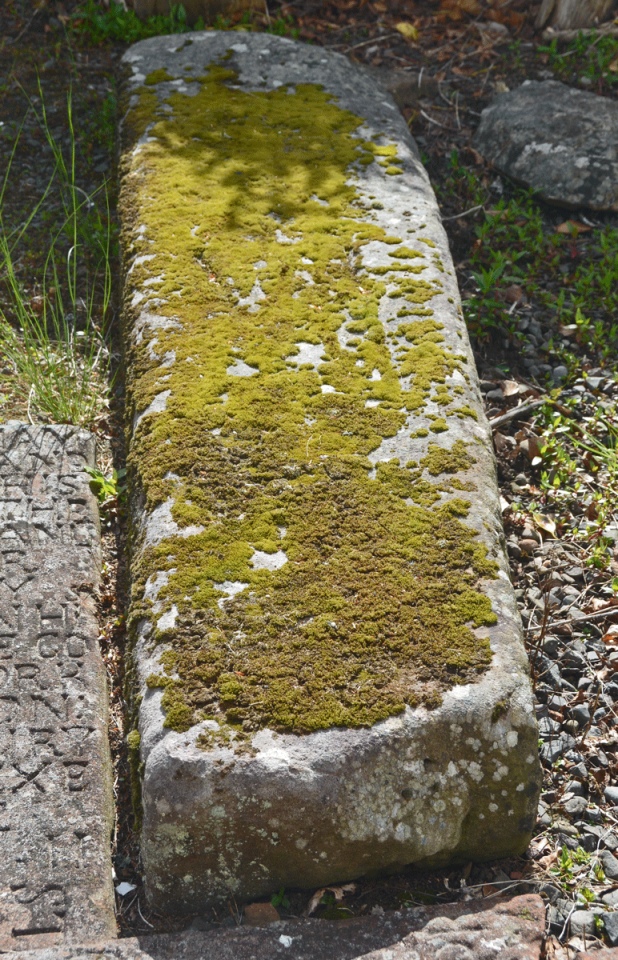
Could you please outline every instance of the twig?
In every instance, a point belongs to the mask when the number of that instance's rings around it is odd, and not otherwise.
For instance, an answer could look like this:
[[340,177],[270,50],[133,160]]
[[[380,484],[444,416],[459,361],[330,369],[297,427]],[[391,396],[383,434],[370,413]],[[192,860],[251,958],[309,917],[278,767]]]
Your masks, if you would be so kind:
[[140,907],[139,898],[137,900],[137,907],[139,915],[142,920],[148,927],[153,928],[154,928],[154,925],[147,920],[143,915]]
[[353,50],[355,50],[368,45],[372,43],[378,43],[388,39],[400,36],[398,32],[394,32],[392,33],[383,35],[376,37],[371,38],[365,41],[359,43],[347,48],[345,52],[348,53]]
[[613,22],[608,27],[573,30],[556,31],[550,28],[546,29],[542,35],[543,41],[550,42],[554,39],[566,43],[576,39],[581,35],[585,37],[595,36],[598,34],[600,39],[606,36],[614,37],[618,37],[618,26]]
[[442,223],[446,222],[460,219],[470,214],[478,211],[485,208],[483,204],[472,207],[463,212],[456,215],[451,216],[442,218]]
[[31,25],[33,21],[42,8],[43,4],[42,6],[37,7],[32,15],[25,25],[15,38],[7,38],[7,44],[16,44],[22,37],[27,31]]
[[[554,622],[549,625],[551,629],[561,626],[568,625],[574,626],[578,624],[606,617],[612,615],[618,615],[618,606],[608,606],[602,610],[579,617]],[[533,627],[526,627],[524,631],[529,632],[542,628],[540,624]]]
[[528,413],[546,403],[551,402],[547,397],[524,404],[522,404],[489,421],[490,425],[494,429],[499,426],[514,419],[518,419]]
[[420,112],[421,114],[427,121],[444,129],[450,129],[450,128],[429,116],[425,111],[421,109]]

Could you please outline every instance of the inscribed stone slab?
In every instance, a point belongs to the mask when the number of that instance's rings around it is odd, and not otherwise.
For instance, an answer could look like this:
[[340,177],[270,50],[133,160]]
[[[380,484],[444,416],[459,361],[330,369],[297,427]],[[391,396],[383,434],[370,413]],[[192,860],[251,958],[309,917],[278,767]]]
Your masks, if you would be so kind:
[[316,886],[407,863],[489,858],[524,850],[534,820],[539,778],[536,729],[521,630],[504,552],[493,455],[448,246],[431,188],[406,125],[389,96],[343,57],[276,37],[205,32],[189,39],[159,38],[136,44],[124,57],[131,72],[124,128],[121,210],[126,274],[125,307],[134,517],[132,628],[140,730],[130,739],[143,764],[143,850],[150,901],[166,909],[193,912],[208,900],[258,897],[284,886]]
[[107,736],[107,697],[105,672],[98,649],[93,595],[100,576],[100,551],[97,507],[83,467],[94,464],[94,437],[67,426],[32,426],[12,422],[0,428],[0,952],[29,950],[45,946],[116,935],[110,859],[110,836],[112,820],[111,772]]

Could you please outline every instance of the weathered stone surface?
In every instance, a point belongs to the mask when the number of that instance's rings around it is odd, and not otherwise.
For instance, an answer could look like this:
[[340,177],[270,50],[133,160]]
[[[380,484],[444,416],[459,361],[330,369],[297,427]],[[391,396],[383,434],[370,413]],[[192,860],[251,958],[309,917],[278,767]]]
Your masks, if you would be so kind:
[[[521,896],[506,902],[476,902],[415,909],[347,921],[300,920],[286,921],[260,929],[239,928],[233,929],[214,928],[206,932],[189,931],[179,934],[149,936],[90,946],[38,951],[28,955],[31,960],[217,960],[359,960],[498,960],[538,960],[541,955],[545,915],[543,902],[538,896]],[[20,954],[9,954],[6,960],[19,960]]]
[[435,199],[407,127],[390,98],[343,57],[271,36],[208,33],[140,42],[124,56],[133,73],[125,125],[121,209],[126,270],[126,328],[134,508],[132,625],[143,771],[143,849],[149,898],[167,910],[194,911],[207,900],[262,897],[283,886],[315,886],[413,862],[488,858],[524,850],[533,824],[539,780],[536,731],[520,624],[507,571],[490,435],[483,413],[453,268]]
[[105,672],[98,650],[93,594],[100,575],[98,512],[83,468],[94,463],[94,437],[69,427],[35,427],[11,422],[0,430],[0,953],[115,935],[115,922],[109,845],[112,820],[111,774],[107,736],[107,696]]
[[576,89],[554,81],[527,81],[514,91],[499,95],[483,113],[474,141],[475,148],[501,172],[532,189],[544,200],[571,208],[583,207],[598,210],[618,210],[618,105],[615,101]]

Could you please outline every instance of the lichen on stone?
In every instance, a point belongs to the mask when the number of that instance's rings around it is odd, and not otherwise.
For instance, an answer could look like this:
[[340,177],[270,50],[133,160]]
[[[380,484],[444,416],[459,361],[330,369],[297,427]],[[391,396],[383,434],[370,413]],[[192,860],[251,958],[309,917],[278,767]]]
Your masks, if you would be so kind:
[[[452,377],[467,361],[449,348],[428,304],[442,291],[440,283],[413,275],[422,253],[408,248],[367,217],[356,182],[357,172],[377,157],[386,174],[398,151],[369,143],[357,133],[363,120],[344,110],[321,88],[306,85],[263,92],[240,90],[230,69],[215,65],[192,96],[168,90],[166,114],[153,82],[129,111],[125,122],[139,148],[125,156],[124,206],[135,228],[125,234],[126,255],[133,260],[131,282],[159,319],[151,330],[128,331],[129,407],[136,426],[129,457],[133,484],[149,513],[169,501],[178,533],[137,550],[133,565],[133,621],[150,620],[154,642],[166,642],[160,673],[149,678],[149,687],[162,689],[167,725],[181,731],[204,719],[247,733],[263,727],[298,732],[369,725],[417,704],[435,706],[450,685],[472,681],[490,662],[489,642],[474,629],[496,622],[489,600],[478,588],[497,569],[465,520],[470,504],[452,492],[464,486],[434,478],[470,468],[473,458],[456,443],[448,450],[431,446],[421,463],[380,462],[374,467],[368,457],[435,396],[448,398]],[[415,259],[405,272],[362,266],[362,251],[370,241],[393,247],[392,259]],[[388,340],[377,310],[383,298],[399,298],[411,305],[398,313],[412,319],[398,325]],[[158,593],[156,618],[144,594],[147,579],[160,571],[168,574]],[[443,416],[428,415],[430,432],[448,431],[445,403]],[[161,628],[161,610],[175,609],[174,627]]]

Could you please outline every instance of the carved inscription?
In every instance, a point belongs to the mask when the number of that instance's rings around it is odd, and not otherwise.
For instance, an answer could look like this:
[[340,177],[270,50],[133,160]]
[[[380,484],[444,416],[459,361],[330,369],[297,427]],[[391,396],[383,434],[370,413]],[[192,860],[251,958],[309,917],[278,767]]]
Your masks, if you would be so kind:
[[20,423],[0,427],[0,951],[33,949],[59,943],[113,936],[115,931],[109,848],[112,802],[106,723],[107,711],[105,671],[99,654],[93,596],[100,570],[98,514],[84,468],[94,461],[94,438],[68,426],[31,427]]

